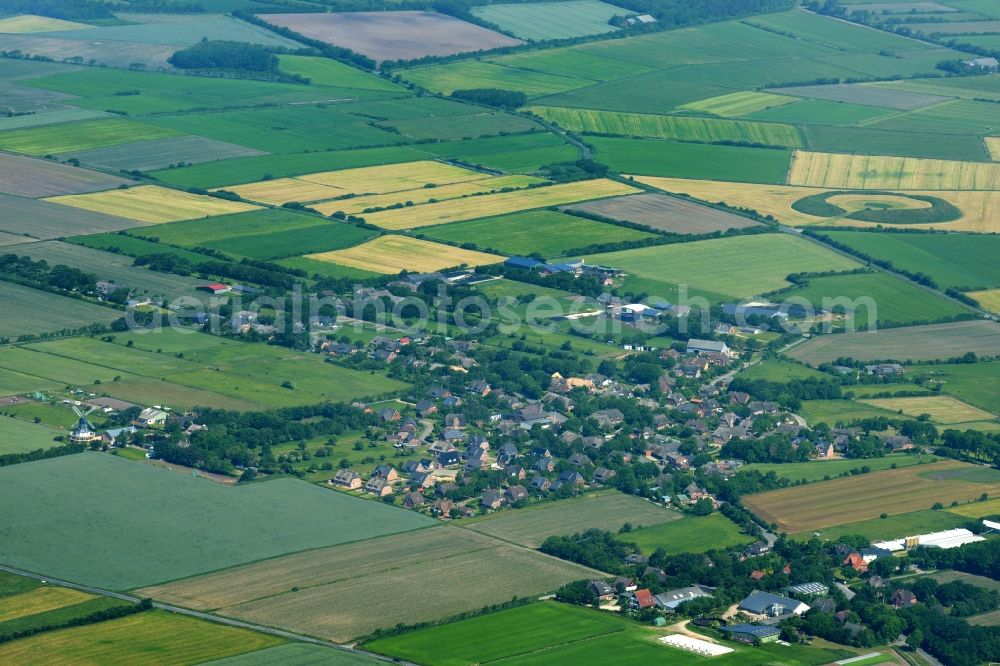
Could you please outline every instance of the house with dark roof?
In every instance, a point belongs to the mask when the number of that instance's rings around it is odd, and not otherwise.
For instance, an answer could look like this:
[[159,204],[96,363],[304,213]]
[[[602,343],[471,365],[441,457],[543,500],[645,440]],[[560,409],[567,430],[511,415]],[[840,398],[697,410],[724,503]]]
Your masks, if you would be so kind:
[[751,644],[776,642],[779,638],[781,634],[781,630],[775,627],[747,624],[735,624],[719,628],[720,630],[730,635],[733,640]]
[[914,605],[918,602],[916,595],[911,591],[903,589],[896,589],[891,597],[890,602],[896,609],[900,609]]
[[594,580],[589,583],[588,587],[600,601],[604,602],[611,601],[617,596],[617,592],[615,588],[603,581],[598,580]]

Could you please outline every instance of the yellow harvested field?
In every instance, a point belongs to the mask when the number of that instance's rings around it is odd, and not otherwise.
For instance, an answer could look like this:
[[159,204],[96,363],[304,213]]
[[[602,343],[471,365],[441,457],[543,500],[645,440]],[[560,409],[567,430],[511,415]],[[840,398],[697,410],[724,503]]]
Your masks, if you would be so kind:
[[990,413],[967,404],[949,396],[930,396],[928,397],[910,397],[867,399],[858,402],[893,411],[898,411],[905,415],[917,417],[923,414],[928,414],[931,420],[940,424],[953,424],[967,422],[990,420],[996,417]]
[[988,290],[975,292],[969,292],[968,295],[979,302],[982,307],[992,312],[1000,314],[1000,289],[992,289]]
[[327,200],[348,194],[346,190],[291,178],[281,178],[242,185],[219,188],[214,191],[223,190],[231,191],[248,200],[274,205],[280,205],[290,202],[304,202]]
[[854,155],[795,151],[786,184],[838,189],[913,190],[1000,190],[1000,164],[989,163],[903,157]]
[[[848,227],[875,227],[876,223],[838,218],[834,219],[815,217],[791,209],[791,204],[802,197],[829,191],[827,188],[820,188],[784,185],[765,185],[643,176],[634,176],[635,181],[673,193],[684,193],[699,199],[715,203],[722,202],[732,205],[751,208],[765,215],[771,215],[784,224],[795,226],[818,224]],[[919,225],[920,230],[936,229],[985,233],[1000,233],[1000,191],[938,191],[920,190],[906,193],[938,197],[946,200],[960,209],[964,216],[953,222]],[[832,201],[840,200],[835,196]]]
[[26,14],[0,19],[0,33],[21,33],[48,32],[92,28],[90,25],[48,17]]
[[25,617],[85,602],[95,597],[93,595],[63,587],[48,586],[0,599],[0,622],[5,622],[16,618]]
[[147,223],[162,223],[257,210],[258,206],[149,185],[123,189],[117,189],[88,194],[59,196],[45,199],[52,202]]
[[607,179],[596,179],[475,197],[451,200],[409,208],[384,211],[364,216],[368,223],[392,230],[408,229],[492,216],[552,206],[561,205],[634,193],[641,190]]
[[334,263],[355,268],[386,274],[394,274],[404,270],[423,272],[430,272],[461,265],[474,266],[493,264],[503,261],[506,257],[463,249],[441,244],[398,235],[386,235],[347,249],[309,255],[306,258]]
[[364,195],[352,198],[325,202],[310,206],[326,216],[338,211],[351,215],[361,215],[366,209],[377,208],[387,208],[393,205],[411,203],[415,205],[458,198],[471,195],[493,192],[508,188],[521,189],[533,184],[545,183],[544,179],[523,175],[507,175],[473,181],[453,183],[431,188],[421,187],[416,189],[380,194]]
[[425,160],[396,164],[349,169],[309,174],[297,177],[297,179],[338,188],[355,194],[372,193],[383,193],[420,188],[428,184],[440,185],[489,178],[488,174],[435,161]]
[[1000,137],[985,137],[984,140],[987,148],[992,160],[996,161],[1000,161]]

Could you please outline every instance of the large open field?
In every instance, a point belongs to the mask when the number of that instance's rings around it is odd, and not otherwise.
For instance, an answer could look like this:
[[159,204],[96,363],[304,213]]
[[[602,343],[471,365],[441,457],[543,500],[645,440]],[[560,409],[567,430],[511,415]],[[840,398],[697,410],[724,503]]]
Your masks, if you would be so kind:
[[[788,286],[785,277],[791,273],[803,271],[849,270],[858,266],[854,261],[811,243],[783,234],[762,234],[636,249],[588,256],[586,261],[622,269],[629,274],[625,284],[634,277],[652,285],[675,285],[686,284],[690,287],[736,298],[747,297]],[[770,257],[767,262],[756,261],[761,256]]]
[[595,0],[570,0],[566,2],[545,2],[502,5],[489,5],[476,7],[471,11],[475,16],[523,39],[535,41],[572,38],[609,32],[618,29],[607,22],[615,15],[622,16],[624,12],[618,7]]
[[515,543],[531,547],[538,547],[548,536],[573,534],[594,527],[615,532],[628,522],[636,528],[643,526],[653,526],[681,519],[681,514],[640,499],[613,491],[603,491],[598,493],[591,493],[578,498],[546,503],[526,509],[494,513],[483,517],[461,521],[459,524],[477,532]]
[[0,661],[28,666],[58,663],[98,663],[161,664],[167,661],[174,664],[193,665],[232,655],[261,649],[281,644],[283,639],[243,629],[225,626],[163,611],[149,611],[115,620],[44,633],[0,645]]
[[88,194],[53,197],[46,200],[77,208],[134,219],[141,222],[156,223],[176,221],[255,210],[258,206],[164,188],[151,184],[125,189],[118,189]]
[[175,131],[121,118],[93,120],[26,129],[14,130],[0,134],[0,148],[7,150],[39,156],[116,145],[133,141],[157,139],[177,135]]
[[648,555],[659,549],[665,550],[668,554],[695,553],[718,549],[726,549],[743,544],[752,542],[754,538],[742,533],[737,525],[721,514],[713,514],[709,516],[686,518],[680,521],[651,526],[645,526],[623,535],[619,538],[637,544],[642,552]]
[[83,234],[117,231],[140,225],[137,221],[77,209],[48,202],[0,194],[0,205],[6,214],[0,219],[0,231],[21,238],[16,242],[27,242],[33,239],[51,239]]
[[918,287],[906,280],[883,272],[837,275],[810,278],[807,286],[784,292],[783,297],[804,298],[819,309],[845,315],[853,319],[855,325],[869,322],[902,324],[939,320],[964,314],[970,311],[966,307]]
[[267,154],[261,151],[234,144],[196,136],[178,136],[144,141],[138,141],[121,145],[79,150],[57,155],[59,159],[75,158],[84,164],[112,171],[127,170],[150,171],[181,163],[190,164],[242,157]]
[[640,240],[655,237],[646,232],[600,222],[549,210],[539,210],[496,217],[492,217],[421,228],[418,233],[422,237],[459,244],[472,243],[478,248],[493,252],[514,255],[529,255],[537,252],[547,257],[559,256],[573,249],[585,248],[594,245]]
[[792,153],[788,150],[678,142],[650,139],[636,139],[609,137],[588,137],[588,142],[596,148],[597,158],[619,172],[652,176],[695,178],[756,183],[784,183]]
[[965,321],[955,323],[937,324],[815,337],[789,351],[788,356],[816,365],[842,357],[863,360],[895,359],[902,360],[937,360],[961,356],[970,351],[985,356],[1000,355],[1000,325],[987,321]]
[[0,455],[12,453],[18,453],[51,448],[60,444],[54,441],[54,437],[64,433],[50,427],[10,417],[0,416]]
[[[772,184],[755,184],[647,176],[635,176],[636,181],[673,193],[684,193],[709,202],[720,202],[753,209],[762,214],[770,215],[785,224],[796,226],[819,224],[849,227],[875,227],[876,223],[848,219],[815,217],[793,209],[792,204],[805,197],[823,193],[828,190],[820,188]],[[919,225],[920,230],[940,230],[991,233],[1000,232],[997,213],[1000,208],[1000,192],[990,191],[944,191],[922,190],[905,193],[942,198],[961,210],[964,215],[956,221]]]
[[[888,515],[885,519],[877,518],[850,522],[822,529],[820,538],[824,540],[836,540],[847,535],[860,535],[872,541],[876,541],[901,538],[909,536],[953,529],[965,525],[969,520],[948,511],[925,509],[905,513]],[[804,540],[812,537],[813,532],[807,530],[796,535]]]
[[778,95],[766,92],[748,91],[742,91],[696,101],[682,105],[679,109],[697,111],[721,117],[737,117],[751,114],[778,107],[795,102],[796,98],[783,95]]
[[740,229],[759,225],[749,218],[675,197],[670,197],[657,194],[642,194],[631,196],[607,199],[570,206],[568,210],[578,210],[608,218],[646,225],[657,230],[680,234],[706,234],[734,229]]
[[0,153],[0,192],[25,197],[40,197],[64,194],[74,194],[97,191],[115,187],[128,182],[124,179],[98,172],[34,158]]
[[950,426],[969,422],[994,420],[996,416],[985,411],[964,403],[949,396],[932,396],[926,397],[878,398],[862,400],[861,402],[892,411],[898,411],[907,416],[918,417],[925,414],[929,415],[932,421]]
[[733,652],[708,659],[667,646],[655,639],[675,632],[670,629],[657,629],[631,621],[614,614],[546,601],[375,641],[365,645],[366,649],[397,658],[444,666],[468,666],[472,664],[502,663],[514,666],[538,666],[546,664],[575,664],[581,666],[599,666],[622,662],[623,658],[648,663],[674,664],[711,663],[720,666],[804,666],[808,664],[824,664],[855,656],[853,652],[841,649],[794,647],[775,644],[754,648],[726,642]]
[[[143,594],[197,608],[212,609],[223,615],[286,628],[342,642],[379,628],[438,619],[521,596],[550,592],[569,581],[596,575],[592,570],[461,528],[445,526],[336,547],[314,550],[142,590]],[[373,588],[393,589],[392,595],[370,594]]]
[[[101,454],[83,454],[0,469],[0,494],[10,511],[0,543],[0,562],[70,580],[115,589],[125,589],[189,576],[279,555],[425,527],[433,522],[419,514],[359,500],[295,480],[283,479],[234,488]],[[113,488],[115,502],[102,501]],[[112,552],[116,566],[106,566]]]
[[763,463],[746,465],[742,469],[749,471],[758,471],[765,474],[772,471],[780,478],[784,478],[794,481],[811,481],[829,480],[853,469],[858,469],[862,466],[867,466],[873,470],[889,469],[893,466],[899,468],[929,462],[931,456],[891,455],[880,458],[867,459],[862,461],[855,459],[817,460],[801,463],[785,463],[781,464]]
[[[306,174],[295,177],[264,181],[226,188],[249,200],[278,205],[291,201],[306,202],[358,195],[382,194],[406,191],[422,188],[434,189],[438,186],[487,179],[489,174],[433,161],[416,161],[382,166],[362,167],[351,169]],[[348,199],[347,205],[354,203]]]
[[800,131],[794,126],[776,123],[764,123],[723,119],[629,113],[553,107],[529,107],[528,110],[568,130],[577,132],[661,139],[670,139],[708,143],[732,142],[798,148],[803,147],[804,143]]
[[432,12],[402,11],[385,12],[356,12],[332,14],[265,14],[260,17],[270,23],[289,28],[307,37],[349,48],[379,61],[418,58],[430,55],[444,56],[464,52],[516,45],[524,42],[449,16]]
[[382,211],[364,216],[367,222],[391,230],[410,229],[433,225],[497,215],[634,193],[636,189],[609,179],[597,179],[540,187],[517,191],[430,203],[410,208]]
[[951,461],[883,471],[757,494],[744,498],[744,504],[765,521],[777,523],[781,530],[789,532],[811,531],[861,520],[877,519],[881,513],[898,514],[931,508],[934,503],[948,504],[977,498],[983,493],[993,494],[1000,491],[1000,472],[984,467]]
[[109,324],[123,315],[121,311],[108,308],[7,282],[0,282],[0,300],[4,305],[5,316],[0,322],[0,337],[15,338],[22,335],[60,332],[67,329],[78,329],[94,323]]
[[[102,384],[101,391],[113,396],[148,404],[162,404],[187,409],[200,405],[237,409],[249,409],[347,401],[402,389],[405,384],[379,374],[354,370],[325,362],[314,354],[297,353],[278,347],[240,342],[194,332],[166,328],[158,331],[117,336],[113,344],[92,338],[77,338],[38,343],[14,349],[0,365],[25,374],[62,381],[66,384],[89,384],[98,378],[119,379]],[[171,348],[182,357],[161,352]]]
[[970,162],[881,156],[846,155],[797,151],[793,156],[787,179],[788,184],[837,189],[911,190],[1000,190],[1000,165],[986,162]]
[[310,259],[318,260],[385,274],[391,274],[406,270],[420,272],[430,272],[460,265],[475,266],[491,264],[503,261],[505,257],[445,245],[398,235],[386,235],[350,248],[306,256]]
[[962,234],[888,234],[868,232],[835,231],[824,233],[834,240],[876,258],[890,261],[895,267],[915,273],[923,273],[931,276],[941,288],[990,288],[1000,286],[1000,267],[994,259],[1000,252],[1000,237]]

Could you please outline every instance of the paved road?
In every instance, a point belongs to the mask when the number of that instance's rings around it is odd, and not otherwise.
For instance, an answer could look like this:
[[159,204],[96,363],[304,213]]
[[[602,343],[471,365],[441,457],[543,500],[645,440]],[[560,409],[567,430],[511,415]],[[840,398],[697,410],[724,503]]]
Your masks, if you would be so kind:
[[[299,642],[308,643],[367,657],[373,660],[410,666],[418,665],[359,650],[351,646],[346,646],[283,630],[210,614],[154,601],[153,607],[159,609],[208,621],[229,626],[247,629]],[[95,587],[82,585],[25,571],[11,567],[0,565],[0,570],[22,576],[44,581],[48,583],[97,595],[102,595],[136,603],[141,602],[141,597]]]

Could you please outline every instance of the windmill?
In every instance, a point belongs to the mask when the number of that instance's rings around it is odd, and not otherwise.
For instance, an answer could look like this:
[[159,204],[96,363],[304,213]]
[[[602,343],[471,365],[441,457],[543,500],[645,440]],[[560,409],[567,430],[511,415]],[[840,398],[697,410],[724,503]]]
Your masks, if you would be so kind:
[[95,411],[96,407],[92,407],[85,412],[75,406],[71,407],[79,418],[71,432],[70,439],[71,443],[86,444],[100,439],[100,436],[87,418],[89,414]]

